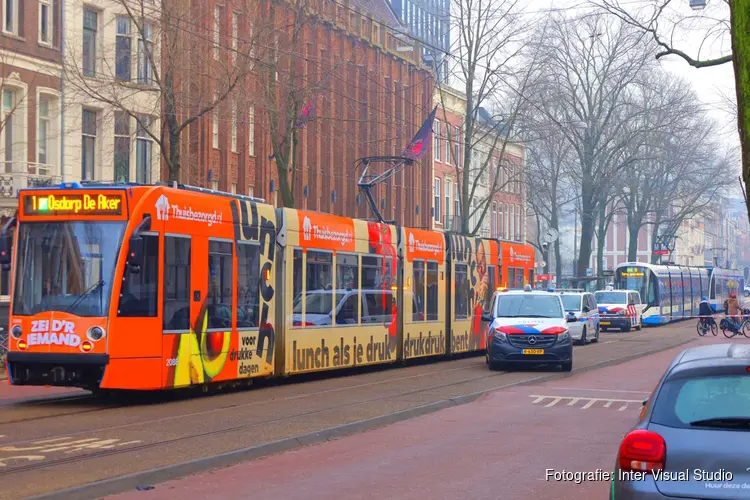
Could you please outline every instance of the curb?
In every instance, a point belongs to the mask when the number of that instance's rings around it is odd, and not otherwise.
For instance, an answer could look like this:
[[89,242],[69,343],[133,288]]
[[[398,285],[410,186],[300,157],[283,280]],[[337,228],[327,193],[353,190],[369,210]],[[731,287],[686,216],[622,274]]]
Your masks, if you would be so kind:
[[261,444],[220,454],[99,481],[29,498],[34,499],[51,499],[90,500],[133,490],[142,485],[152,485],[188,476],[194,474],[227,467],[255,459],[352,435],[472,402],[485,394],[503,389],[567,378],[573,375],[634,360],[647,355],[659,353],[696,341],[693,338],[653,350],[640,352],[595,363],[567,373],[554,373],[503,385],[389,414],[327,428],[316,432]]

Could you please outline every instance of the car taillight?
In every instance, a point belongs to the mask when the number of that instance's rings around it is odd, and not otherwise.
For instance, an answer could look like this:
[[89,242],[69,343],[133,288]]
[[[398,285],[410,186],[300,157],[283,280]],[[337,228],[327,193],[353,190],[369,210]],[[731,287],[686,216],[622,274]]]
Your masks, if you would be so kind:
[[663,470],[666,458],[666,444],[663,438],[658,434],[651,431],[639,429],[633,431],[626,435],[621,444],[619,452],[619,466],[622,471],[637,471],[649,473],[655,470]]

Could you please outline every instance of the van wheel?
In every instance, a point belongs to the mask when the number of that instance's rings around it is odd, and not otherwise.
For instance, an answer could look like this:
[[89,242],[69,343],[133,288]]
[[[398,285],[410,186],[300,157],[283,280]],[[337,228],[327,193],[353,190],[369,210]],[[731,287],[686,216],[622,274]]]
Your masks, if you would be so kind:
[[489,362],[489,369],[492,371],[507,371],[506,368],[506,364],[504,363],[493,362]]
[[563,373],[564,372],[571,372],[572,370],[572,361],[570,362],[564,363],[561,365]]
[[586,329],[584,326],[582,333],[581,338],[579,342],[579,345],[586,345],[587,341],[587,334]]
[[591,343],[598,343],[599,339],[600,331],[600,327],[597,326],[594,339],[592,339]]
[[638,325],[635,327],[636,331],[641,331],[642,329],[642,320],[640,320]]

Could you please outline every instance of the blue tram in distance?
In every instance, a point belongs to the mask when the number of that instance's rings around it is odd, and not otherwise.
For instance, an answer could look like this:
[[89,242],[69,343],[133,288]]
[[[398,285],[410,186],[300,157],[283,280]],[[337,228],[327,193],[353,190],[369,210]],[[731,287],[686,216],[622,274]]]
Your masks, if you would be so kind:
[[707,297],[714,311],[723,310],[723,304],[731,292],[736,292],[739,298],[744,287],[744,275],[740,270],[711,267],[702,267],[671,265],[659,265],[637,262],[619,264],[615,270],[614,284],[616,289],[624,289],[640,291],[643,307],[642,317],[644,325],[655,326],[697,316],[702,295]]

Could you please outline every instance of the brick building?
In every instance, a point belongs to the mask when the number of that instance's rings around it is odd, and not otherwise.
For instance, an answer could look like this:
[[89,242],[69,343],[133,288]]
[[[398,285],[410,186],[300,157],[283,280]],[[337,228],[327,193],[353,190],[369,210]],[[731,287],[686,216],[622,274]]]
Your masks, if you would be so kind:
[[[422,65],[418,43],[401,37],[388,27],[399,23],[386,0],[353,3],[316,0],[307,1],[308,12],[314,12],[315,22],[306,22],[301,31],[301,41],[292,47],[284,27],[289,25],[289,12],[276,2],[274,15],[268,2],[252,3],[241,0],[230,0],[219,3],[212,0],[195,4],[202,27],[214,36],[217,64],[228,64],[235,48],[256,54],[260,65],[264,63],[264,54],[273,53],[279,68],[287,68],[292,57],[300,80],[312,83],[327,81],[314,95],[314,111],[312,120],[299,129],[293,164],[297,170],[293,191],[296,207],[350,216],[372,217],[363,196],[357,196],[358,172],[354,171],[354,160],[366,156],[400,154],[430,112],[434,85],[431,73]],[[282,200],[278,193],[279,179],[271,139],[270,115],[281,111],[262,99],[257,74],[251,73],[242,87],[238,89],[213,112],[205,115],[190,127],[189,140],[184,142],[184,156],[192,160],[183,164],[182,181],[231,192],[256,196],[281,207]],[[431,202],[430,176],[431,157],[428,151],[421,161],[378,190],[375,197],[384,217],[415,227],[428,227]],[[192,85],[194,92],[205,92],[200,85]],[[198,68],[191,74],[206,73]]]
[[[61,162],[60,106],[61,72],[61,12],[59,0],[43,0],[35,3],[10,0],[0,5],[0,18],[2,25],[0,32],[0,222],[4,223],[17,210],[17,189],[29,186],[46,184],[59,178]],[[2,310],[9,299],[9,275],[0,270],[0,327],[8,319]]]

